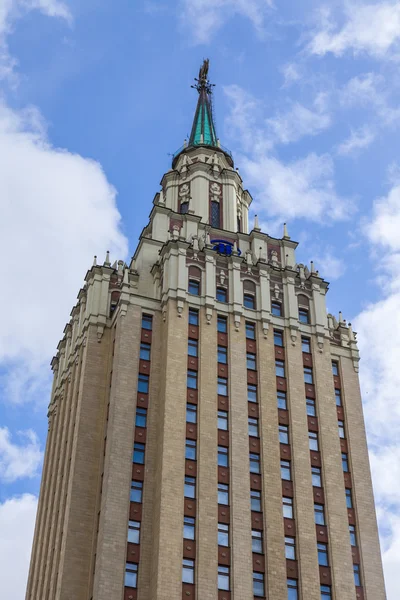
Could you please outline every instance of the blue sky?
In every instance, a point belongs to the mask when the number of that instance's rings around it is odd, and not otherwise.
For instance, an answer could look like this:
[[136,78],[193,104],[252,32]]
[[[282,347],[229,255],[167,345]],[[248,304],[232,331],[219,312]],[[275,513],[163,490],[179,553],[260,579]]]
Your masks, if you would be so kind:
[[95,0],[0,0],[0,201],[3,217],[0,223],[3,259],[2,327],[0,331],[0,574],[8,600],[22,600],[29,557],[27,538],[32,533],[47,426],[46,414],[50,381],[49,363],[94,253],[101,258],[109,248],[113,259],[131,257],[163,174],[170,167],[171,155],[183,142],[190,129],[197,98],[190,86],[204,57],[210,57],[218,134],[223,144],[231,149],[265,231],[280,236],[283,222],[287,220],[291,237],[299,241],[298,261],[314,260],[322,275],[331,282],[327,308],[336,315],[340,309],[357,331],[362,356],[361,377],[389,600],[396,600],[396,575],[400,564],[400,412],[397,394],[400,384],[400,214],[399,109],[400,5],[390,0],[373,3],[353,0],[280,2],[261,0],[122,0],[118,3]]

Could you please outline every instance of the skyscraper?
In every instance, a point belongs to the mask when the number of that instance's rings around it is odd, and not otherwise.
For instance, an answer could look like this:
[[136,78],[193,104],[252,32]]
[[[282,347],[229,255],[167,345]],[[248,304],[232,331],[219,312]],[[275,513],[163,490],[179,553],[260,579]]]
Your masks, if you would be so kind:
[[314,267],[296,263],[296,246],[285,226],[282,239],[261,232],[257,219],[249,234],[248,214],[252,199],[234,165],[230,152],[219,144],[214,123],[207,60],[195,84],[199,96],[190,138],[174,156],[171,169],[165,174],[130,265],[106,260],[90,267],[52,364],[54,381],[49,409],[49,429],[26,599],[31,600],[250,600],[385,600],[385,592],[358,377],[359,357],[355,334],[343,318],[327,315],[325,297],[329,286]]

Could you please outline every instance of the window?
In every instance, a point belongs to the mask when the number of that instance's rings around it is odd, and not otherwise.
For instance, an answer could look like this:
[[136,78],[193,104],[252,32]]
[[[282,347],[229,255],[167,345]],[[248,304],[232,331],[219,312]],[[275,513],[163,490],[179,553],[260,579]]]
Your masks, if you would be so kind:
[[334,361],[332,363],[332,373],[334,376],[338,376],[339,375],[338,368],[338,363]]
[[247,369],[254,370],[256,370],[256,355],[248,352],[247,355]]
[[189,202],[187,201],[185,201],[180,204],[180,214],[187,214],[189,209]]
[[360,569],[360,565],[354,564],[353,566],[354,574],[354,578],[355,586],[357,587],[361,586]]
[[278,391],[277,392],[277,401],[278,409],[286,410],[287,408],[286,392]]
[[321,596],[321,600],[330,600],[332,599],[331,592],[331,586],[323,585],[320,586]]
[[137,587],[137,582],[138,564],[132,563],[126,563],[125,578],[125,580],[124,585],[128,587],[135,588]]
[[241,232],[241,221],[240,217],[237,217],[237,231],[240,232]]
[[248,430],[249,436],[256,437],[260,436],[259,435],[258,426],[258,419],[256,418],[248,417]]
[[131,482],[131,486],[130,501],[132,502],[141,503],[142,499],[143,483],[138,481],[133,481]]
[[264,575],[263,573],[253,572],[253,596],[258,597],[264,597],[265,595],[264,580]]
[[275,368],[276,376],[284,378],[285,376],[285,365],[284,361],[278,360],[276,360],[275,363]]
[[223,316],[218,315],[217,318],[217,328],[218,332],[223,333],[227,333],[227,318]]
[[229,591],[230,587],[229,567],[220,565],[218,565],[218,589],[221,590]]
[[185,516],[184,519],[184,526],[183,535],[184,539],[194,540],[195,538],[195,520],[194,518]]
[[274,345],[278,346],[283,347],[283,333],[282,331],[274,330]]
[[218,429],[223,430],[228,430],[228,412],[226,411],[218,411]]
[[224,505],[228,505],[229,503],[229,488],[227,484],[218,483],[218,504]]
[[144,464],[145,449],[145,445],[140,443],[135,443],[134,446],[133,458],[133,462],[137,464]]
[[321,487],[322,485],[321,472],[321,468],[317,467],[312,467],[312,485],[315,487]]
[[346,487],[345,491],[346,497],[346,504],[347,508],[351,509],[353,508],[352,495],[351,489],[347,489]]
[[192,370],[188,370],[187,375],[187,387],[191,389],[197,389],[197,372]]
[[198,341],[194,339],[189,339],[188,342],[188,354],[189,356],[198,357]]
[[218,523],[218,545],[221,546],[228,547],[229,545],[229,525],[221,523]]
[[296,559],[295,544],[295,538],[293,537],[285,537],[285,555],[286,559],[294,560]]
[[290,461],[281,460],[280,465],[281,463],[281,476],[282,480],[291,480],[291,470]]
[[151,345],[146,343],[141,343],[140,348],[140,359],[142,360],[149,361],[150,359]]
[[341,392],[339,389],[335,389],[335,394],[336,404],[337,406],[341,406],[342,405]]
[[150,315],[142,315],[142,329],[151,330],[152,330],[152,316]]
[[189,281],[188,292],[193,295],[199,296],[200,294],[200,283],[198,280],[190,279]]
[[138,392],[141,393],[148,393],[149,389],[149,376],[144,374],[139,374],[138,381]]
[[315,400],[310,398],[306,398],[306,405],[307,415],[312,416],[316,416],[316,407]]
[[260,472],[260,454],[250,453],[249,458],[250,456],[250,472],[253,473],[259,474]]
[[194,499],[196,496],[196,481],[195,477],[185,476],[184,487],[184,497]]
[[304,382],[307,384],[313,384],[313,373],[312,368],[308,367],[304,367]]
[[258,553],[262,554],[263,552],[263,548],[262,531],[254,530],[252,530],[252,552],[254,553]]
[[186,460],[196,460],[196,442],[197,441],[193,440],[186,439],[185,456]]
[[253,323],[246,322],[245,326],[246,334],[246,338],[248,339],[252,339],[252,340],[256,339],[255,328],[255,324]]
[[342,453],[342,467],[344,472],[349,472],[348,456],[346,453]]
[[302,346],[302,352],[307,353],[311,353],[311,351],[310,338],[303,337],[301,338]]
[[189,403],[186,406],[186,422],[192,423],[196,423],[197,421],[197,405]]
[[224,467],[228,467],[228,448],[222,446],[218,446],[218,466]]
[[225,303],[227,302],[227,288],[217,287],[216,293],[216,297],[217,301]]
[[256,403],[257,401],[257,386],[252,384],[248,384],[247,387],[247,396],[248,402],[251,402]]
[[316,432],[312,432],[310,431],[308,432],[309,440],[309,449],[312,451],[317,451],[319,450],[318,435]]
[[300,322],[305,324],[309,324],[309,313],[308,309],[303,308],[299,308],[299,320]]
[[272,302],[271,305],[271,309],[272,315],[277,316],[282,316],[282,307],[280,303],[276,302]]
[[318,562],[320,566],[327,566],[329,565],[328,556],[328,551],[327,544],[321,543],[317,543],[318,557]]
[[220,203],[216,201],[211,201],[211,220],[210,218],[211,223],[211,227],[218,228],[220,228]]
[[218,344],[218,351],[217,349],[218,357],[218,362],[223,364],[227,364],[227,348],[223,346],[219,346]]
[[355,526],[353,525],[349,525],[349,530],[351,546],[357,546],[356,537]]
[[289,443],[289,439],[288,426],[284,425],[279,425],[279,440],[281,444],[287,444]]
[[199,314],[198,310],[190,308],[189,311],[189,324],[197,326],[199,325]]
[[147,409],[138,407],[136,410],[136,416],[135,423],[136,427],[141,427],[145,428],[147,423]]
[[193,584],[194,582],[194,560],[187,559],[183,559],[182,566],[182,582],[184,583]]
[[228,379],[226,378],[218,377],[218,395],[228,396]]
[[289,497],[283,497],[282,500],[283,513],[283,517],[289,519],[293,519],[293,499]]
[[140,526],[141,526],[140,522],[134,521],[129,520],[128,531],[128,542],[135,544],[139,544],[140,542]]
[[245,307],[251,309],[255,309],[256,307],[255,296],[252,294],[245,293],[244,296],[243,303]]
[[252,490],[250,491],[251,507],[251,511],[261,512],[261,491]]
[[324,506],[320,504],[314,504],[314,508],[315,522],[318,525],[325,525],[325,523]]
[[298,600],[298,583],[296,579],[287,579],[288,600]]
[[344,421],[340,420],[338,420],[338,425],[339,437],[344,439],[345,437]]

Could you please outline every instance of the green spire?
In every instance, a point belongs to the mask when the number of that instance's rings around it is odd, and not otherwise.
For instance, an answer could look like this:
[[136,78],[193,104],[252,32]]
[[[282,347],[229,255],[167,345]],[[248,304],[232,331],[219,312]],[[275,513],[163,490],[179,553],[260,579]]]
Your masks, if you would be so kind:
[[213,85],[209,82],[208,77],[209,61],[207,58],[204,62],[199,72],[199,76],[196,80],[196,85],[192,86],[199,92],[199,97],[190,137],[188,146],[206,145],[216,147],[218,146],[217,137],[213,120],[212,107],[212,89]]

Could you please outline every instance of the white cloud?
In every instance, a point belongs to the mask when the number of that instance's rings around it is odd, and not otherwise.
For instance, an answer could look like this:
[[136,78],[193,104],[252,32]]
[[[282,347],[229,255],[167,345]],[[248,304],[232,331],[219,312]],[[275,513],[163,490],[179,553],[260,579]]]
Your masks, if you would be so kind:
[[318,254],[313,258],[316,268],[325,279],[330,280],[334,280],[338,279],[345,273],[346,267],[344,261],[340,258],[334,255],[332,248],[326,248],[322,253]]
[[373,217],[366,227],[366,231],[369,238],[374,244],[388,247],[391,251],[396,252],[400,251],[400,182],[392,186],[387,196],[380,198],[375,201],[373,209]]
[[37,475],[43,457],[37,435],[31,430],[19,432],[19,436],[22,441],[26,440],[25,444],[18,445],[13,443],[11,439],[11,435],[8,429],[5,427],[0,429],[0,480],[10,483],[25,477],[31,478]]
[[331,125],[331,118],[326,108],[323,98],[319,95],[315,101],[313,111],[297,102],[293,103],[292,107],[285,113],[280,113],[273,118],[267,119],[267,125],[271,128],[273,135],[278,142],[285,144],[296,141],[305,136],[310,135],[316,135],[320,133]]
[[284,78],[284,82],[283,87],[288,87],[292,84],[300,80],[302,76],[302,72],[300,66],[295,63],[286,63],[281,69]]
[[351,130],[350,136],[345,140],[338,146],[338,153],[342,155],[350,155],[355,154],[361,150],[367,148],[374,141],[376,133],[368,126],[364,126],[356,130]]
[[37,498],[30,494],[25,494],[19,497],[10,498],[0,505],[0,569],[1,595],[4,600],[22,600],[25,595],[31,550],[37,506]]

